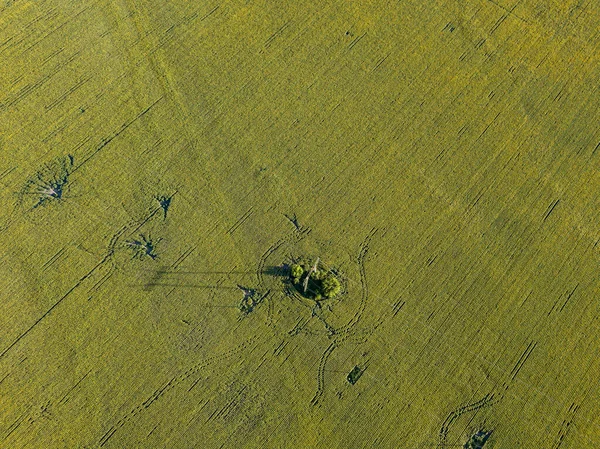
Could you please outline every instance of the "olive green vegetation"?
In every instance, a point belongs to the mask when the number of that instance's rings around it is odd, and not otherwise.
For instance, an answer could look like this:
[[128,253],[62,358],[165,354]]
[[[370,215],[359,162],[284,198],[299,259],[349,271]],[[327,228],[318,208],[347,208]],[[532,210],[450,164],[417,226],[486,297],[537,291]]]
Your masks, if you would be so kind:
[[[600,147],[598,86],[600,78],[600,2],[576,0],[324,0],[128,1],[4,0],[0,2],[0,287],[0,449],[233,448],[447,448],[483,445],[483,449],[595,449],[600,446],[600,300]],[[322,300],[303,296],[302,276],[314,265],[313,254],[336,266],[335,278],[311,279]],[[308,259],[295,285],[282,264],[304,254]]]

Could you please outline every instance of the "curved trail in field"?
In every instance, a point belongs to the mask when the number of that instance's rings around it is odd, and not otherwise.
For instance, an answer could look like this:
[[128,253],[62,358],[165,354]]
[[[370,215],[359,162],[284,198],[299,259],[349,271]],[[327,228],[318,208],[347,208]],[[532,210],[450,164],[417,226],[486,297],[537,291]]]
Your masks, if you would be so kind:
[[311,405],[315,406],[318,404],[320,399],[324,392],[325,382],[325,368],[328,360],[332,353],[338,346],[337,342],[335,341],[329,345],[320,358],[319,363],[317,378],[317,390],[311,401]]
[[0,353],[0,360],[39,324],[51,314],[57,308],[79,287],[96,272],[99,268],[103,266],[108,262],[112,262],[111,272],[115,269],[113,257],[116,250],[119,240],[127,231],[136,232],[148,221],[162,210],[161,206],[150,210],[146,216],[139,220],[134,220],[128,224],[121,227],[113,236],[109,242],[106,254],[85,274],[77,280],[71,288],[56,301],[29,327],[22,332],[5,348]]
[[447,439],[449,430],[454,421],[465,413],[474,412],[482,408],[490,406],[496,403],[499,399],[494,399],[494,394],[490,393],[485,395],[483,398],[475,402],[463,405],[449,413],[441,427],[440,432],[440,440],[439,447],[444,448],[448,447]]
[[[360,275],[361,298],[357,310],[346,324],[338,328],[331,326],[318,310],[312,309],[312,317],[316,317],[322,323],[325,328],[322,334],[308,331],[304,328],[311,319],[305,319],[303,324],[298,324],[288,335],[293,336],[303,332],[313,335],[325,335],[332,341],[320,356],[317,374],[317,389],[310,403],[313,406],[317,406],[325,390],[325,372],[328,360],[335,350],[344,344],[353,342],[357,344],[365,342],[368,337],[367,335],[360,336],[355,329],[356,325],[360,322],[366,308],[369,296],[365,265],[365,261],[368,253],[370,241],[377,231],[374,227],[365,238],[361,244],[357,259]],[[258,266],[259,279],[263,282],[263,273],[267,258],[284,244],[294,239],[289,238],[280,240],[271,246],[264,254]],[[289,289],[288,293],[302,301],[301,296],[293,289]],[[299,239],[303,238],[304,234],[293,234]]]
[[370,241],[377,231],[374,227],[365,238],[361,244],[357,262],[360,274],[361,298],[358,309],[348,323],[336,329],[336,334],[346,334],[352,331],[353,328],[360,322],[367,305],[369,294],[365,266],[365,260],[369,250]]
[[122,417],[104,433],[98,442],[98,447],[104,447],[115,434],[115,433],[142,412],[154,404],[167,393],[203,369],[211,365],[232,357],[247,349],[256,339],[245,342],[230,350],[214,356],[205,359],[195,364],[183,372],[173,376],[167,381],[163,383],[161,387],[152,393],[148,398],[131,409],[127,414]]

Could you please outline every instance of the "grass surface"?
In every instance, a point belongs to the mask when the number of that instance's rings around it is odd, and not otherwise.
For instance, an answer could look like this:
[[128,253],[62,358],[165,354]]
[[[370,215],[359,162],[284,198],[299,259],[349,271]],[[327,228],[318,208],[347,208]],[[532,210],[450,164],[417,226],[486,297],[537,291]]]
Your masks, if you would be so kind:
[[[483,448],[593,448],[600,447],[599,242],[599,3],[573,0],[362,1],[286,2],[244,1],[208,2],[131,0],[86,2],[3,0],[0,6],[0,232],[5,243],[0,251],[0,448],[460,448],[479,432],[492,432]],[[321,257],[341,274],[345,293],[317,308],[289,289],[276,267],[299,257]],[[239,309],[250,291],[257,305],[248,314]],[[362,373],[353,385],[347,377],[356,366]]]

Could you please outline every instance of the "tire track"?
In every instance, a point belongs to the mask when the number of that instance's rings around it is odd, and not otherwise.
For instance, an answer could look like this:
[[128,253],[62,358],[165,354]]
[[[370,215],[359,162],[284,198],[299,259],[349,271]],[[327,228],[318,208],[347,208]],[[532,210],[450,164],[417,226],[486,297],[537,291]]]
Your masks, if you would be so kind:
[[371,240],[378,230],[378,228],[373,228],[362,242],[357,260],[360,274],[361,294],[361,299],[357,310],[354,315],[347,324],[337,329],[335,333],[348,333],[359,323],[366,308],[369,294],[365,266],[365,260],[368,253]]
[[498,400],[494,400],[494,394],[490,393],[485,395],[483,398],[475,402],[461,406],[453,411],[447,416],[442,425],[439,436],[440,440],[439,446],[442,448],[448,447],[447,440],[448,433],[451,426],[459,417],[469,412],[474,412],[482,408],[493,405]]
[[47,309],[45,313],[40,316],[34,323],[20,334],[6,347],[0,353],[0,360],[38,325],[49,316],[55,310],[79,287],[87,280],[92,277],[97,270],[109,261],[113,264],[111,271],[115,268],[113,258],[119,238],[129,230],[131,226],[135,226],[132,233],[137,231],[145,223],[162,210],[159,206],[153,210],[145,217],[138,221],[134,221],[128,225],[122,226],[113,236],[109,242],[106,254],[85,274],[76,281],[74,285]]
[[552,449],[559,449],[562,445],[573,427],[573,423],[575,416],[580,408],[580,404],[572,403],[568,411],[568,416],[564,419],[562,423],[554,444]]
[[255,341],[251,340],[223,353],[208,358],[194,365],[182,373],[172,377],[162,385],[159,389],[155,391],[144,401],[137,405],[128,413],[121,418],[104,433],[97,443],[99,447],[105,446],[115,433],[138,415],[160,399],[164,395],[196,374],[201,370],[211,365],[227,359],[247,349]]
[[314,396],[310,402],[312,406],[318,405],[320,399],[324,392],[325,382],[325,368],[328,360],[334,350],[338,347],[338,343],[335,341],[329,345],[320,358],[317,377],[317,390]]

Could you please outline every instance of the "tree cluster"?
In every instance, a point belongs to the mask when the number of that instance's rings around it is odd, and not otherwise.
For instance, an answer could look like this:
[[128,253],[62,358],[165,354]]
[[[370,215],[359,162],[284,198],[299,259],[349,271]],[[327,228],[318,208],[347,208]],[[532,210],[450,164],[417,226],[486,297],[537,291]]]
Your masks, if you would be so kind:
[[290,280],[297,290],[304,296],[318,301],[324,299],[329,299],[333,298],[341,292],[342,286],[340,282],[332,272],[323,268],[319,263],[319,258],[315,263],[311,264],[307,261],[300,261],[290,266]]

